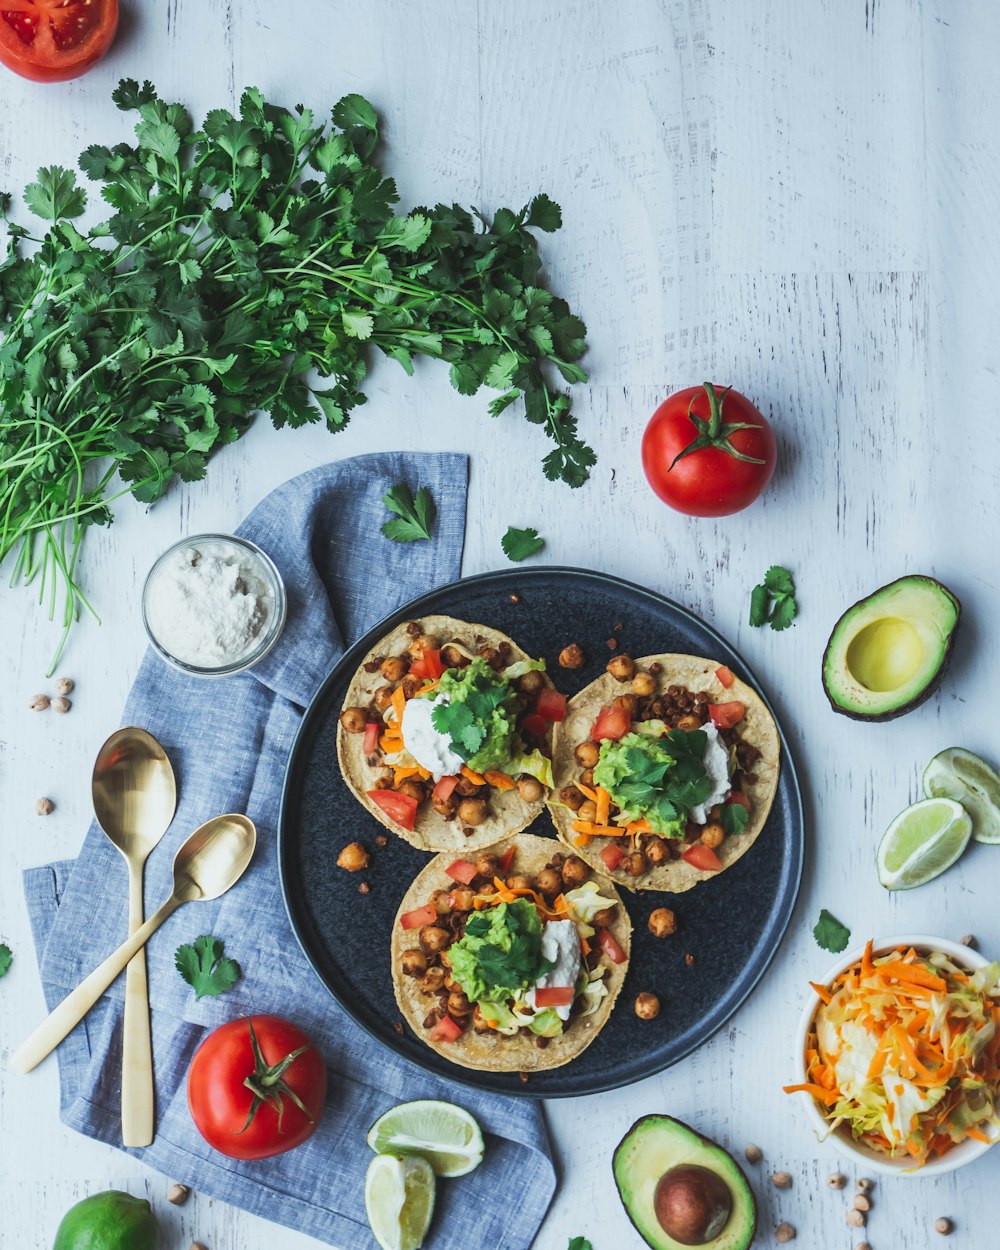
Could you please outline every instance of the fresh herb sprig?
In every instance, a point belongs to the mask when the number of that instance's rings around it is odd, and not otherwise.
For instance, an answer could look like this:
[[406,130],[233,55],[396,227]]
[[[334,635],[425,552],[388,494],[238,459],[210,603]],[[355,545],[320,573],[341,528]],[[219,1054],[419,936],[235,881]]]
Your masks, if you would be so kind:
[[657,826],[666,826],[685,819],[691,808],[705,802],[714,785],[705,768],[703,759],[708,736],[701,730],[689,731],[673,729],[667,731],[662,740],[670,754],[669,758],[658,758],[639,747],[627,747],[624,753],[629,772],[615,787],[615,799],[625,809],[635,808],[654,818]]
[[814,938],[820,947],[832,953],[840,953],[846,948],[851,936],[850,930],[832,915],[825,907],[820,913],[819,918],[813,929]]
[[224,956],[224,946],[222,941],[209,935],[203,935],[196,938],[193,944],[183,944],[175,951],[175,965],[182,978],[195,990],[196,1000],[206,996],[217,996],[231,989],[243,975],[237,962]]
[[13,961],[13,955],[8,945],[4,943],[0,943],[0,978],[6,975],[10,968]]
[[397,215],[398,189],[375,165],[379,121],[372,105],[360,95],[347,95],[332,109],[332,125],[299,105],[293,111],[268,103],[254,87],[243,93],[238,114],[212,109],[199,130],[183,105],[162,101],[151,84],[125,80],[113,94],[118,108],[136,114],[135,142],[87,147],[79,163],[113,213],[84,232],[74,225],[88,199],[71,171],[48,166],[24,193],[27,206],[48,225],[42,234],[8,220],[11,196],[0,194],[0,222],[7,220],[7,249],[0,263],[0,561],[10,556],[12,581],[34,582],[54,619],[60,581],[65,589],[61,620],[67,632],[87,602],[76,572],[85,529],[112,521],[112,502],[127,492],[149,505],[175,481],[199,481],[212,454],[245,434],[256,411],[266,411],[278,428],[324,421],[331,432],[344,428],[363,395],[371,347],[412,373],[418,355],[445,360],[454,386],[468,396],[485,386],[500,392],[488,405],[494,417],[521,400],[527,421],[543,426],[555,445],[544,460],[545,476],[577,486],[585,482],[595,454],[579,437],[569,395],[551,381],[583,382],[584,324],[542,282],[536,232],[560,227],[560,208],[541,194],[519,211],[500,207],[491,219],[446,203]]
[[751,626],[760,627],[767,623],[773,630],[780,631],[786,629],[797,615],[794,583],[791,573],[785,568],[775,565],[768,569],[762,583],[754,587],[751,596],[749,622]]
[[501,539],[501,546],[504,553],[512,562],[520,562],[541,550],[545,545],[545,540],[539,536],[536,529],[532,528],[519,529],[510,525]]
[[436,516],[436,506],[429,490],[425,487],[418,488],[415,498],[408,486],[404,483],[394,486],[383,498],[384,507],[397,515],[381,526],[381,533],[393,541],[402,543],[430,539],[433,522]]

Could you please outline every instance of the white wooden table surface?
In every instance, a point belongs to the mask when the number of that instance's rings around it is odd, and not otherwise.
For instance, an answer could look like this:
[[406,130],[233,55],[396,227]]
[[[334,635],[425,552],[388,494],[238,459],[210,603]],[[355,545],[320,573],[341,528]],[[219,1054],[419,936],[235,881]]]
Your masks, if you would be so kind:
[[[407,203],[453,198],[488,210],[545,189],[564,206],[565,229],[544,243],[552,283],[590,323],[592,385],[575,397],[582,427],[601,455],[590,485],[575,493],[541,479],[542,435],[515,415],[488,421],[484,401],[451,393],[441,367],[421,366],[411,382],[389,361],[375,367],[368,404],[336,438],[319,429],[277,433],[262,423],[214,462],[206,482],[176,491],[149,512],[126,500],[112,529],[88,538],[83,576],[105,619],[78,629],[61,669],[78,681],[70,716],[29,713],[54,641],[26,592],[0,590],[0,932],[17,959],[0,992],[0,1243],[11,1250],[43,1250],[67,1205],[112,1183],[152,1195],[171,1229],[165,1250],[184,1250],[195,1235],[212,1250],[305,1250],[316,1242],[200,1198],[179,1213],[162,1202],[166,1183],[123,1155],[75,1136],[58,1123],[55,1063],[28,1080],[6,1072],[6,1054],[43,1009],[18,876],[20,867],[75,853],[89,816],[89,773],[96,747],[115,726],[144,648],[137,593],[153,554],[184,533],[231,528],[264,493],[291,475],[329,459],[376,448],[456,448],[473,456],[465,573],[500,566],[499,536],[509,523],[536,526],[547,539],[547,559],[615,571],[684,601],[734,641],[766,682],[797,753],[806,789],[809,854],[800,905],[765,983],[723,1031],[683,1065],[621,1092],[547,1106],[563,1180],[536,1247],[564,1250],[569,1236],[586,1233],[597,1250],[638,1247],[610,1181],[609,1151],[635,1117],[655,1109],[673,1113],[737,1148],[758,1141],[768,1158],[756,1175],[764,1246],[780,1217],[796,1224],[802,1246],[847,1250],[861,1239],[823,1180],[834,1164],[779,1087],[795,1075],[790,1044],[805,981],[828,965],[809,930],[825,905],[863,937],[872,932],[977,933],[986,951],[1000,952],[1000,850],[977,846],[944,878],[914,893],[888,897],[874,877],[873,850],[886,822],[916,794],[923,763],[951,743],[998,755],[992,699],[1000,659],[997,486],[1000,445],[994,395],[1000,308],[1000,80],[994,72],[1000,10],[991,0],[548,0],[356,0],[170,0],[130,4],[126,28],[108,61],[80,82],[43,89],[0,74],[0,185],[20,191],[39,163],[72,163],[83,146],[125,137],[109,93],[119,76],[147,77],[200,114],[255,83],[270,97],[324,109],[349,90],[366,93],[385,116],[386,158]],[[833,621],[852,600],[902,573],[919,571],[945,579],[967,608],[957,657],[939,695],[917,712],[891,725],[853,725],[829,711],[818,680],[821,651]],[[780,443],[780,468],[762,503],[731,519],[688,521],[658,504],[641,477],[638,440],[649,413],[670,391],[708,378],[737,385],[773,419]],[[931,1221],[944,1213],[956,1220],[955,1246],[996,1246],[995,1160],[944,1179],[879,1181],[867,1236],[875,1250],[939,1244]],[[802,618],[784,635],[747,628],[748,590],[772,561],[795,570]],[[792,1171],[794,1188],[779,1195],[764,1179],[773,1166]],[[57,804],[47,820],[33,814],[40,794]]]

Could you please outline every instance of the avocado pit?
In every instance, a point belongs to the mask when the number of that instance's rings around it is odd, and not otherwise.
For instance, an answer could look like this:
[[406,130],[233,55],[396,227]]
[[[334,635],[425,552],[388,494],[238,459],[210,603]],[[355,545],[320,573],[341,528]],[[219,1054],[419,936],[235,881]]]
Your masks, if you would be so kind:
[[722,1233],[732,1213],[733,1199],[730,1189],[717,1173],[704,1166],[688,1164],[673,1167],[662,1175],[656,1187],[654,1202],[656,1217],[663,1231],[675,1241],[688,1246],[701,1246],[713,1241]]

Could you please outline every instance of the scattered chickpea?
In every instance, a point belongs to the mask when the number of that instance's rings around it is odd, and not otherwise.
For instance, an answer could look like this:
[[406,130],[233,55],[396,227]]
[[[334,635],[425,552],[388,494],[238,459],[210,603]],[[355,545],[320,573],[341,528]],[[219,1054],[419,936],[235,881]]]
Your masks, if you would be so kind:
[[874,1188],[875,1182],[869,1178],[865,1177],[861,1177],[856,1182],[856,1189],[861,1193],[867,1194]]
[[517,680],[517,688],[521,693],[529,696],[533,696],[539,694],[546,684],[543,674],[537,670],[533,670],[526,673]]
[[934,1228],[937,1233],[947,1236],[953,1232],[954,1228],[954,1223],[949,1217],[940,1217],[934,1221]]
[[433,905],[438,915],[446,915],[452,910],[452,895],[448,890],[442,889],[438,889],[433,892],[429,901]]
[[426,799],[426,790],[420,781],[416,778],[406,778],[396,787],[397,792],[415,800],[418,804]]
[[460,911],[468,911],[472,909],[474,904],[475,892],[470,886],[458,886],[451,892],[451,899],[453,910]]
[[585,655],[581,648],[578,644],[574,643],[568,645],[561,650],[558,659],[559,666],[565,669],[577,669],[583,666],[585,662]]
[[366,715],[363,709],[359,707],[344,708],[340,716],[340,722],[346,733],[359,734],[365,732],[366,722]]
[[389,656],[384,659],[380,666],[380,673],[387,682],[399,682],[407,672],[407,662],[400,656]]
[[701,723],[700,718],[693,714],[688,713],[680,717],[677,724],[677,728],[687,732],[690,732],[701,729]]
[[607,648],[611,651],[616,651],[618,647],[618,640],[612,637],[606,640],[606,644]]
[[684,957],[685,965],[689,967],[694,967],[696,960],[694,954],[690,953],[686,953]]
[[872,1250],[872,1249],[869,1243],[865,1241],[863,1241],[856,1244],[853,1250]]
[[367,867],[369,863],[369,856],[367,851],[361,843],[355,841],[346,845],[341,851],[337,859],[337,866],[349,872],[357,872]]
[[457,1019],[471,1015],[473,1010],[472,1004],[464,992],[457,986],[450,991],[447,1005],[448,1013]]
[[829,1175],[826,1184],[832,1189],[839,1190],[844,1188],[846,1183],[846,1177],[840,1172]]
[[523,777],[517,781],[517,788],[519,795],[523,801],[531,803],[540,801],[544,794],[544,788],[541,782],[533,777]]
[[759,1163],[763,1157],[763,1152],[760,1147],[755,1144],[750,1144],[746,1146],[744,1153],[746,1160],[752,1164]]
[[643,992],[637,995],[635,1002],[635,1013],[638,1018],[648,1020],[656,1018],[660,1011],[660,1000],[654,993]]
[[614,711],[622,711],[628,714],[630,719],[634,718],[637,710],[637,699],[635,695],[631,693],[615,697],[612,701],[612,707]]
[[484,799],[467,798],[462,800],[458,807],[458,818],[462,824],[475,827],[482,824],[487,816],[487,805]]
[[38,711],[43,711],[48,709],[50,705],[50,701],[49,696],[40,693],[33,696],[30,700],[28,705],[31,710]]
[[441,649],[441,658],[444,665],[448,668],[456,668],[465,666],[470,662],[457,646],[448,644]]
[[185,1204],[190,1195],[190,1188],[184,1184],[175,1183],[170,1185],[167,1191],[167,1200],[172,1204],[178,1206]]
[[971,949],[977,949],[978,945],[977,940],[973,934],[966,934],[960,938],[960,944]]
[[54,809],[54,804],[48,797],[41,797],[36,800],[35,807],[36,814],[40,816],[48,816]]
[[574,755],[576,762],[583,768],[592,768],[597,765],[599,758],[599,753],[600,749],[597,743],[590,741],[583,741],[575,748]]
[[75,682],[69,678],[63,677],[56,680],[55,687],[58,695],[69,695],[75,689]]
[[382,685],[374,693],[373,700],[376,708],[383,711],[391,705],[392,693],[392,688],[388,685]]
[[856,1210],[867,1213],[871,1208],[871,1204],[870,1200],[866,1195],[859,1193],[854,1198],[852,1206]]
[[428,994],[432,994],[438,992],[444,984],[446,974],[444,968],[440,966],[430,966],[421,979],[419,985],[421,992]]
[[59,696],[51,701],[51,709],[57,713],[63,714],[67,713],[71,710],[72,704],[71,700],[65,697]]
[[375,838],[375,843],[379,848],[383,848],[388,845],[388,836],[383,834],[378,834]]
[[421,634],[410,644],[409,651],[416,658],[422,658],[425,652],[429,650],[437,650],[440,646],[440,640],[437,636],[429,634]]
[[865,1227],[866,1223],[866,1215],[861,1211],[852,1208],[847,1211],[847,1223],[853,1227]]
[[427,956],[423,950],[415,947],[403,952],[401,959],[401,967],[404,975],[416,977],[424,975],[428,968]]
[[513,891],[533,888],[531,881],[528,877],[522,874],[515,874],[508,877],[506,883],[508,889]]
[[647,857],[651,865],[657,865],[666,861],[669,857],[669,850],[666,842],[661,838],[655,836],[645,841],[644,850]]
[[639,697],[649,697],[656,691],[656,682],[654,678],[651,674],[644,672],[637,672],[633,678],[632,683],[632,690],[635,695]]
[[607,928],[612,924],[615,918],[614,909],[615,904],[612,907],[604,908],[594,914],[592,921],[595,928]]
[[606,666],[606,671],[617,680],[622,682],[631,681],[635,673],[636,666],[634,660],[628,655],[623,653],[612,658]]
[[771,1180],[774,1187],[783,1190],[791,1188],[792,1184],[792,1177],[790,1173],[786,1171],[779,1171],[772,1174]]
[[190,1244],[189,1250],[207,1250],[207,1248],[202,1242],[195,1241]]
[[521,595],[515,592],[509,595],[509,601],[513,604],[519,604],[521,601]]
[[780,1244],[790,1242],[796,1238],[796,1230],[793,1225],[787,1222],[780,1222],[775,1229],[775,1241]]
[[700,842],[711,849],[714,849],[721,845],[726,836],[723,826],[719,823],[710,823],[705,826],[700,836]]
[[677,926],[675,913],[668,908],[662,907],[654,910],[650,915],[648,922],[648,930],[654,937],[661,938],[668,936],[676,932]]

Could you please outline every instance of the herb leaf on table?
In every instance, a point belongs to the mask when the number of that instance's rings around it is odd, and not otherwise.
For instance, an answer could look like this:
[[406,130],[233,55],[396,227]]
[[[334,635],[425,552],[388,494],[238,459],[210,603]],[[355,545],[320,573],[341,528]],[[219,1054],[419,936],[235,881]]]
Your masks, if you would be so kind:
[[4,943],[0,943],[0,978],[7,974],[13,960],[13,956],[9,947]]
[[510,525],[501,539],[501,546],[505,555],[513,562],[520,562],[541,550],[545,545],[545,540],[539,536],[534,528],[519,529]]
[[224,956],[224,946],[222,941],[209,935],[203,935],[196,938],[193,944],[182,944],[175,953],[175,965],[182,978],[194,989],[197,999],[207,996],[217,996],[232,988],[243,975],[237,962]]
[[581,1236],[577,1236],[570,1239],[567,1250],[593,1250],[592,1243],[585,1237]]
[[833,953],[840,953],[846,948],[851,936],[850,930],[834,917],[825,907],[821,912],[817,923],[813,929],[813,934],[817,943],[821,948]]
[[407,484],[397,484],[383,498],[383,502],[388,510],[397,514],[395,518],[384,523],[380,531],[388,538],[396,542],[409,542],[430,539],[430,530],[436,515],[436,506],[429,490],[424,487],[419,488],[415,498]]
[[783,567],[774,565],[767,570],[763,582],[755,586],[751,593],[749,624],[754,627],[760,627],[767,623],[775,631],[785,630],[797,615],[794,583],[791,573]]

